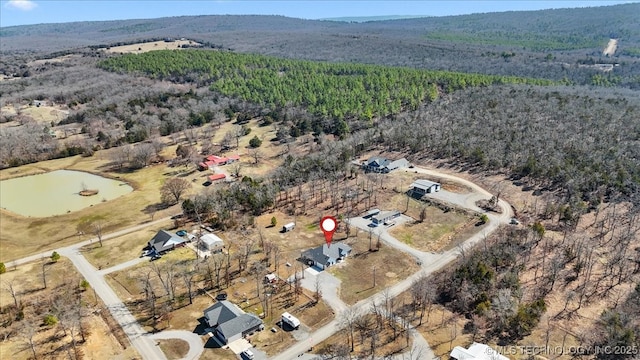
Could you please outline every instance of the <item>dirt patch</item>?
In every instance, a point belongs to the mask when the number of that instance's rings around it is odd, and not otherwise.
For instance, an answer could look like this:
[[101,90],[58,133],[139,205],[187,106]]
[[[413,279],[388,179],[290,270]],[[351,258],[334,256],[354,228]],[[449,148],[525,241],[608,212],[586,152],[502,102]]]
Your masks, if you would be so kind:
[[618,40],[616,39],[610,39],[606,47],[603,52],[603,55],[606,56],[613,56],[615,53],[617,48],[618,42]]

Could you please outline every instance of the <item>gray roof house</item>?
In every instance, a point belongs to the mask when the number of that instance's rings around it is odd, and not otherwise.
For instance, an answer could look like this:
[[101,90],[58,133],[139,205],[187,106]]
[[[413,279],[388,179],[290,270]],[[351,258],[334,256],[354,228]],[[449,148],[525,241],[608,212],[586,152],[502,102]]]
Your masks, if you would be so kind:
[[419,179],[415,181],[410,185],[410,195],[416,197],[420,197],[425,194],[440,191],[441,187],[441,184],[433,181],[423,179]]
[[149,248],[153,249],[158,253],[173,249],[175,247],[184,243],[185,241],[184,239],[176,235],[171,233],[164,230],[160,230],[148,243]]
[[396,160],[391,160],[384,158],[375,156],[368,159],[362,166],[365,172],[388,173],[391,171],[401,167],[409,167],[409,162],[404,158]]
[[248,314],[234,304],[226,300],[223,300],[216,303],[204,311],[204,317],[208,326],[214,330],[214,335],[225,344],[240,339],[249,334],[264,329],[263,321],[253,314]]
[[329,246],[326,243],[321,246],[304,251],[301,255],[301,258],[311,264],[321,269],[324,269],[339,262],[349,255],[352,249],[348,245],[340,243],[334,243]]

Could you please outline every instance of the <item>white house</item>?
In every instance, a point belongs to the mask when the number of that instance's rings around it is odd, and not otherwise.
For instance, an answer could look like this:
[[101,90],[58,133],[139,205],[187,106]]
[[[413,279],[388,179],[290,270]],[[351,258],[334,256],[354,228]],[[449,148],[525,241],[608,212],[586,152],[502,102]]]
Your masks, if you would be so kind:
[[450,358],[458,360],[510,360],[505,356],[500,354],[495,350],[487,345],[474,342],[468,349],[458,346],[454,347],[450,354]]
[[199,247],[204,250],[209,251],[216,252],[221,251],[224,247],[224,241],[220,238],[214,234],[209,233],[200,237],[200,242]]

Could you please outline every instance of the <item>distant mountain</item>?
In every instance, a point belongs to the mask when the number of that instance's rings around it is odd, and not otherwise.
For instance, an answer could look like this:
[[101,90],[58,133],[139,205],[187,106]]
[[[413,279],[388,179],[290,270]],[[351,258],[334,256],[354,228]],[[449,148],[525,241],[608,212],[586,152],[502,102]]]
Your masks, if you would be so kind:
[[[544,78],[556,80],[566,79],[581,84],[602,83],[600,76],[614,85],[640,86],[640,23],[636,17],[640,12],[640,2],[613,6],[517,12],[488,13],[456,16],[383,19],[377,17],[343,18],[339,21],[308,20],[278,16],[244,15],[170,17],[166,18],[17,26],[0,28],[0,50],[3,54],[16,53],[29,53],[41,58],[57,51],[118,44],[167,38],[187,38],[203,43],[208,47],[291,58],[339,62],[354,62],[492,74]],[[610,38],[618,39],[618,49],[612,57],[603,57],[602,52]],[[595,63],[625,63],[605,74]]]
[[357,23],[377,21],[398,20],[420,18],[431,17],[427,15],[388,15],[386,16],[374,16],[338,17],[318,19],[319,20],[329,21],[348,22],[352,22]]

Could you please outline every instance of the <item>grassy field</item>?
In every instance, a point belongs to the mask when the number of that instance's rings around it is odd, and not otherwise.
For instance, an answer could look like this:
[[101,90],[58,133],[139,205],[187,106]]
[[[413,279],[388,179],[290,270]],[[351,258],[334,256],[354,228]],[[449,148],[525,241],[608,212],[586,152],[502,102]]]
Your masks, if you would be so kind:
[[106,268],[131,260],[140,256],[142,249],[153,236],[161,229],[169,229],[173,226],[173,222],[169,220],[158,225],[139,231],[104,241],[102,246],[96,241],[89,245],[84,246],[81,250],[85,258],[96,268]]
[[181,49],[183,45],[193,45],[191,46],[199,45],[197,42],[189,40],[177,40],[172,42],[158,41],[141,43],[137,43],[128,45],[116,46],[108,48],[105,52],[114,53],[140,53],[157,50]]
[[[112,172],[110,166],[110,150],[97,151],[94,156],[85,158],[78,156],[41,162],[8,169],[0,170],[0,180],[64,169],[85,171],[125,181],[135,188],[133,192],[122,197],[71,213],[47,218],[28,218],[0,209],[0,261],[6,262],[32,254],[60,247],[93,237],[87,233],[79,237],[77,226],[82,222],[100,220],[103,224],[103,234],[151,220],[152,216],[156,219],[182,212],[177,205],[152,214],[149,207],[160,203],[160,188],[165,180],[174,176],[181,176],[194,184],[189,193],[201,191],[206,188],[201,186],[209,172],[192,171],[193,167],[170,168],[164,163],[154,165],[132,172]],[[269,141],[276,135],[273,127],[260,127],[254,119],[247,126],[252,129],[250,134],[239,139],[239,147],[221,155],[239,154],[241,158],[241,175],[263,176],[283,162],[279,155],[281,147]],[[257,149],[260,156],[257,165],[247,144],[254,135],[263,139],[263,145]],[[218,143],[226,133],[239,125],[227,121],[218,128],[213,138],[213,143]],[[164,148],[162,155],[167,159],[175,156],[176,144]],[[222,168],[231,173],[231,164]],[[98,258],[102,255],[98,254],[94,258]]]
[[[342,263],[332,267],[327,270],[342,281],[340,289],[340,297],[346,304],[353,304],[374,294],[394,284],[419,270],[414,258],[400,251],[382,244],[380,251],[369,252],[369,245],[368,234],[359,231],[357,240],[352,243],[353,253]],[[374,235],[371,243],[375,244],[377,240]],[[375,270],[375,287],[374,284],[374,268]]]
[[[31,254],[71,244],[95,236],[90,234],[78,235],[78,225],[84,222],[98,220],[103,222],[103,234],[130,226],[140,224],[152,219],[145,209],[150,205],[160,203],[160,188],[167,175],[167,166],[163,164],[152,166],[130,173],[115,173],[107,171],[108,159],[106,152],[99,152],[91,158],[83,158],[79,156],[42,162],[0,171],[0,179],[64,169],[87,171],[119,179],[128,183],[134,188],[133,192],[108,202],[101,203],[85,209],[67,214],[44,218],[27,218],[2,210],[0,214],[0,245],[2,249],[0,260],[5,262]],[[178,208],[169,208],[158,212],[154,215],[156,219],[180,212]]]
[[[477,218],[461,212],[453,211],[446,212],[434,206],[428,206],[411,198],[409,202],[409,210],[405,213],[415,219],[419,219],[419,213],[424,205],[426,215],[425,219],[422,223],[417,221],[394,227],[390,230],[390,234],[399,240],[419,250],[424,251],[436,252],[446,250],[455,239],[464,236],[468,236],[480,230],[480,226],[474,226],[477,222]],[[393,204],[406,203],[406,196],[402,195],[398,195],[389,201]]]

